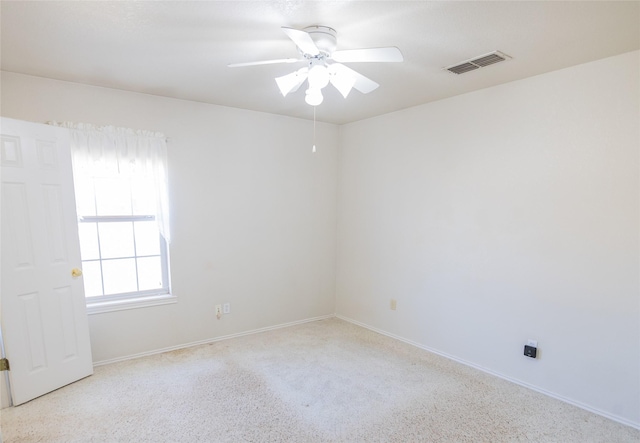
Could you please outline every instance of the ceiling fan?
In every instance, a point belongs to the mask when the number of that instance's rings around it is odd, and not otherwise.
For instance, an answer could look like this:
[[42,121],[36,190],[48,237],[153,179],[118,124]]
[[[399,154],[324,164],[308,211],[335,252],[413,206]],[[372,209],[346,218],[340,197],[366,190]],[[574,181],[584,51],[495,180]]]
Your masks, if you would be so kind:
[[346,98],[352,88],[366,94],[376,89],[379,84],[346,66],[341,63],[366,62],[403,62],[403,55],[397,47],[386,47],[362,49],[336,50],[337,34],[335,30],[326,26],[315,25],[300,30],[282,26],[283,31],[296,45],[302,57],[229,64],[228,67],[240,67],[269,64],[306,62],[306,66],[286,75],[275,78],[276,82],[283,96],[298,90],[307,79],[308,83],[305,100],[309,105],[316,106],[323,102],[322,89],[330,83]]

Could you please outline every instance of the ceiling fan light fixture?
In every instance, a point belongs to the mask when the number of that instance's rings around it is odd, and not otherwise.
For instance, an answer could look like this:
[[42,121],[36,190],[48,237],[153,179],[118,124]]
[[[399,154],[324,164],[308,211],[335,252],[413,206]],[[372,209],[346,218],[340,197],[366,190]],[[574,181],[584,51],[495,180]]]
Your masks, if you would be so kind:
[[331,84],[341,93],[344,98],[348,98],[347,97],[354,85],[356,80],[355,77],[345,70],[341,70],[339,69],[341,65],[337,64],[331,64],[328,68],[330,79]]
[[323,96],[321,90],[321,89],[311,87],[306,91],[305,102],[308,104],[312,106],[316,106],[320,105],[323,101]]
[[327,67],[323,64],[313,64],[309,70],[308,76],[308,80],[310,88],[321,89],[328,85],[330,79],[329,74]]
[[303,68],[298,70],[284,76],[278,77],[275,80],[283,96],[285,96],[289,93],[297,90],[307,77],[308,68]]

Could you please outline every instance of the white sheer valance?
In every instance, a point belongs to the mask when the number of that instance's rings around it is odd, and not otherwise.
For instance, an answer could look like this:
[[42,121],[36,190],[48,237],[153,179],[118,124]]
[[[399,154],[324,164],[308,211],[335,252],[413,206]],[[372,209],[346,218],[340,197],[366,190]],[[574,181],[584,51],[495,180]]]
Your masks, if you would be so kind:
[[156,209],[155,215],[159,230],[168,243],[170,240],[167,155],[166,137],[161,133],[110,126],[99,126],[83,123],[59,122],[49,122],[49,124],[69,129],[71,137],[71,149],[74,173],[77,179],[83,176],[125,176],[129,177],[140,176],[146,176],[152,181],[157,193],[155,205]]

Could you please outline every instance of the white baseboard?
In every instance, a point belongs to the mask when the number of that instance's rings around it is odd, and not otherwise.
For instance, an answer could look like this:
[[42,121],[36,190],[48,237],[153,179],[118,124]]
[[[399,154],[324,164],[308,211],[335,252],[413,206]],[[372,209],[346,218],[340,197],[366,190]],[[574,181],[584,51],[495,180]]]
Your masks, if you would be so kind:
[[607,412],[592,407],[586,404],[557,394],[508,376],[499,373],[489,369],[445,353],[421,344],[396,335],[344,316],[336,314],[335,317],[356,325],[411,345],[421,349],[441,356],[497,377],[516,384],[561,401],[591,412],[630,427],[640,430],[640,424]]
[[96,367],[118,362],[129,360],[162,353],[191,347],[220,341],[231,339],[248,335],[256,334],[272,330],[280,329],[297,325],[336,317],[335,314],[330,314],[323,316],[315,317],[291,322],[262,328],[252,330],[233,334],[212,338],[197,341],[169,347],[154,350],[115,358],[93,362],[93,366]]

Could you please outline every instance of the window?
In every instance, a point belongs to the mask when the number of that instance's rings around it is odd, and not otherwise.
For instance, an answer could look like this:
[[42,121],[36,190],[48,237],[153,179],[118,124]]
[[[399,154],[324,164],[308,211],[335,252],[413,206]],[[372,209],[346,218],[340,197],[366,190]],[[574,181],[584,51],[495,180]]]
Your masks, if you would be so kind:
[[58,125],[70,128],[77,213],[84,286],[89,313],[171,302],[168,248],[169,237],[166,187],[166,144],[164,135],[113,127],[98,127],[65,123]]
[[145,189],[144,184],[130,179],[106,179],[95,178],[84,180],[86,184],[94,184],[87,190],[92,192],[80,192],[77,201],[79,222],[78,226],[86,297],[99,297],[108,296],[113,299],[129,298],[132,296],[165,294],[169,292],[167,251],[166,242],[159,232],[154,211],[148,203],[154,201],[153,194],[149,195],[153,190]]

